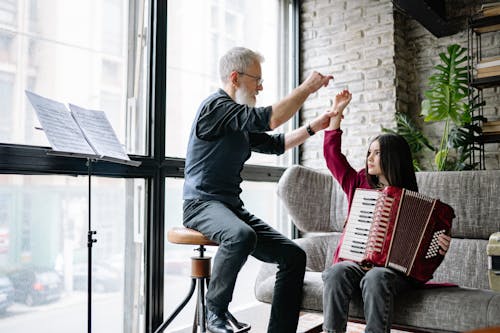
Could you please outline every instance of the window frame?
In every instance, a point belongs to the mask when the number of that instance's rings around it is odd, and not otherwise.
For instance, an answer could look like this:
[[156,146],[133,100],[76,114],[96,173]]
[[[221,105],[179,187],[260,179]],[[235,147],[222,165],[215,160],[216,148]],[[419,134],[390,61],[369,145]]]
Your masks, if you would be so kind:
[[[145,179],[146,187],[145,196],[146,210],[144,235],[145,277],[145,332],[153,332],[163,321],[167,314],[163,313],[164,244],[165,224],[165,179],[169,177],[184,178],[184,158],[172,158],[165,155],[166,60],[167,14],[167,2],[160,0],[148,0],[150,9],[149,26],[152,30],[147,41],[150,52],[148,62],[147,112],[148,122],[146,130],[148,137],[146,141],[146,155],[130,155],[130,159],[141,162],[140,167],[134,167],[102,161],[94,162],[92,166],[92,176]],[[0,174],[37,175],[88,175],[87,159],[83,159],[58,156],[47,154],[51,149],[47,147],[4,143],[0,143]],[[299,38],[300,17],[298,0],[282,0],[283,5],[292,7],[289,27],[291,36],[286,37],[291,41],[290,49],[292,74],[291,85],[296,86],[300,75]],[[241,177],[246,181],[269,182],[277,182],[287,167],[245,165]],[[300,162],[299,149],[294,147],[291,160],[295,164]],[[296,114],[293,120],[293,129],[299,126],[299,118]],[[294,227],[294,237],[298,235]],[[130,81],[127,85],[130,90]],[[130,0],[130,4],[136,3]]]

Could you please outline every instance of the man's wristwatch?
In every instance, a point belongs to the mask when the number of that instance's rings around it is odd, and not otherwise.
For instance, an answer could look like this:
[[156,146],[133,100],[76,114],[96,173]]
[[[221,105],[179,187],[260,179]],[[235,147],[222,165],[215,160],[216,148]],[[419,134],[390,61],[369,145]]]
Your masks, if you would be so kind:
[[315,133],[313,129],[311,128],[311,124],[308,124],[306,128],[307,132],[310,136],[313,136]]

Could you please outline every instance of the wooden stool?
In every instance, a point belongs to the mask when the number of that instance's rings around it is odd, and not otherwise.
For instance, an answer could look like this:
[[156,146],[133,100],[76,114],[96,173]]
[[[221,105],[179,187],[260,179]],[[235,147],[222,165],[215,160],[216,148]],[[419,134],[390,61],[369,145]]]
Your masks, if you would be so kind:
[[[156,329],[154,333],[160,333],[167,327],[186,305],[191,298],[197,285],[198,285],[197,301],[193,326],[193,333],[197,332],[199,327],[201,333],[206,333],[206,315],[205,292],[205,285],[208,286],[210,280],[211,264],[211,257],[204,256],[205,246],[217,246],[218,244],[212,241],[199,232],[192,229],[181,227],[174,227],[168,231],[167,236],[168,241],[175,244],[194,245],[200,246],[194,250],[198,251],[198,256],[191,257],[191,286],[187,296],[169,317],[169,318]],[[238,322],[228,311],[227,316],[229,321],[235,330],[233,332],[247,332],[251,328],[249,325]]]

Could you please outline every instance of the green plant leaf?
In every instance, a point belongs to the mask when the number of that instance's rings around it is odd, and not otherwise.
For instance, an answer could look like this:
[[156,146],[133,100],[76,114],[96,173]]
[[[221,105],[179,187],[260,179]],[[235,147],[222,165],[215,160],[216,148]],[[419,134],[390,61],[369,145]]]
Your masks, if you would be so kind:
[[437,168],[437,171],[444,171],[445,169],[445,164],[448,153],[448,149],[442,149],[437,152],[434,159],[435,164]]

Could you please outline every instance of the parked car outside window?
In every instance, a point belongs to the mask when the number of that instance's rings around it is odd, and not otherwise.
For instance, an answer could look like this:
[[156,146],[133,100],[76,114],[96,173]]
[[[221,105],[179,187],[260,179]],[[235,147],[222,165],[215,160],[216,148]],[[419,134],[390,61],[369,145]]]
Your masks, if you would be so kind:
[[[93,263],[92,268],[92,291],[101,293],[108,292],[116,292],[122,290],[123,284],[122,274],[116,269],[109,265],[105,265],[102,263]],[[81,264],[75,264],[73,267],[73,286],[74,290],[81,290],[86,291],[88,287],[88,267],[86,262]]]
[[57,300],[61,297],[63,289],[62,281],[59,275],[55,270],[49,268],[33,267],[28,268],[23,268],[9,272],[8,275],[14,287],[14,297],[15,301],[24,303],[29,306]]
[[8,307],[13,303],[14,299],[14,290],[11,282],[9,278],[4,274],[0,274],[0,314],[1,314],[5,313]]

